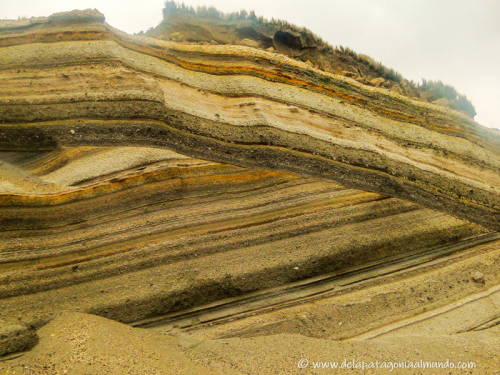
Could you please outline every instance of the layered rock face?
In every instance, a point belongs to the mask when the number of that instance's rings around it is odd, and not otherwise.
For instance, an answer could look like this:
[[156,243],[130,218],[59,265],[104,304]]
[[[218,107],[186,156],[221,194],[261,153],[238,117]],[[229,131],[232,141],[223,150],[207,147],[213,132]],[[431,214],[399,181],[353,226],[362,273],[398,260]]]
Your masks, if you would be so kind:
[[58,308],[70,308],[77,301],[79,310],[97,313],[118,320],[130,322],[266,288],[278,286],[315,276],[347,270],[457,243],[464,239],[488,233],[483,228],[410,203],[372,193],[345,188],[325,180],[262,170],[253,170],[194,159],[161,149],[124,147],[107,148],[82,147],[62,149],[37,155],[21,153],[2,153],[4,180],[9,186],[1,195],[0,290],[3,314],[15,316],[21,312],[25,323],[39,325],[50,319],[55,301]]
[[[453,302],[474,307],[470,294],[497,303],[500,251],[499,227],[500,133],[478,125],[464,115],[318,70],[280,55],[245,47],[183,44],[127,35],[107,25],[97,11],[83,11],[0,25],[0,318],[36,327],[43,326],[62,310],[90,313],[145,327],[161,324],[202,331],[209,338],[257,336],[255,325],[265,334],[288,332],[316,337],[350,338],[375,333],[393,323],[397,331],[414,323],[404,321],[438,308],[455,309]],[[498,308],[480,308],[482,313],[465,328],[474,329],[498,320]],[[323,324],[300,324],[307,301],[318,306],[310,318]],[[345,320],[354,315],[356,319],[345,325],[329,325],[326,317]]]
[[279,55],[242,47],[182,45],[125,35],[102,23],[99,14],[93,18],[55,17],[44,23],[24,28],[4,29],[1,42],[2,94],[0,112],[2,118],[0,148],[4,150],[47,150],[62,145],[144,145],[169,148],[187,155],[249,167],[261,167],[328,178],[347,186],[402,198],[464,218],[495,230],[499,228],[499,154],[500,136],[497,131],[484,128],[458,113],[407,99],[383,90],[363,86],[346,78],[330,75]]

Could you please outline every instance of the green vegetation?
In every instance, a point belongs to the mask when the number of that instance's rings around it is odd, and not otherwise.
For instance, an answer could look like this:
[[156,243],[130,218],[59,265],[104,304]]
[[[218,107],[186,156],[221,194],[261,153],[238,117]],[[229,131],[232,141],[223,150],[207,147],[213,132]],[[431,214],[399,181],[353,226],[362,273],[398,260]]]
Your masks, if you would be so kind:
[[404,77],[398,72],[391,68],[386,67],[380,62],[376,62],[370,57],[366,55],[362,54],[358,54],[349,48],[339,47],[355,60],[360,63],[367,65],[370,69],[378,75],[388,80],[394,81],[399,83],[403,81]]
[[450,104],[451,108],[458,110],[462,110],[474,117],[476,114],[475,108],[465,95],[458,93],[456,89],[453,86],[445,84],[441,81],[430,81],[423,79],[421,85],[419,85],[419,90],[427,94],[429,100],[432,101],[442,98],[445,98],[451,101]]
[[305,27],[301,27],[291,24],[284,20],[277,20],[273,18],[269,20],[261,16],[257,17],[254,11],[248,12],[245,9],[239,12],[227,13],[218,10],[212,6],[208,7],[204,6],[195,8],[184,4],[179,4],[172,0],[167,0],[163,9],[163,15],[165,19],[170,15],[177,12],[186,13],[205,18],[210,18],[220,20],[231,21],[252,20],[260,24],[276,25],[301,34],[309,38],[324,52],[330,51],[349,56],[358,62],[366,65],[377,75],[399,83],[403,80],[403,76],[398,72],[385,66],[381,62],[376,62],[371,58],[365,55],[359,54],[347,47],[339,46],[334,48],[333,46]]
[[334,47],[317,35],[305,27],[299,27],[283,20],[277,20],[273,18],[269,20],[261,16],[256,16],[254,11],[249,12],[242,10],[239,12],[225,13],[218,10],[212,6],[208,7],[204,6],[194,8],[194,7],[183,4],[179,4],[172,0],[166,0],[163,12],[164,19],[175,13],[186,13],[199,17],[232,22],[252,21],[260,25],[274,25],[290,31],[299,33],[313,41],[318,46],[317,49],[325,54],[331,53],[340,58],[344,57],[349,58],[360,64],[367,66],[374,76],[381,77],[392,82],[399,83],[406,81],[412,91],[420,91],[430,102],[442,98],[449,99],[451,108],[464,111],[474,118],[476,114],[475,108],[465,95],[458,93],[454,87],[444,84],[440,81],[428,81],[424,79],[421,85],[417,85],[414,81],[408,81],[398,72],[391,68],[386,67],[385,65],[364,54],[359,54],[347,47],[340,46]]
[[265,24],[283,26],[287,27],[288,29],[308,36],[317,44],[322,47],[328,47],[330,50],[334,48],[326,42],[320,37],[315,34],[305,27],[299,27],[283,20],[277,20],[273,18],[270,21],[262,16],[256,16],[254,11],[247,12],[246,10],[242,10],[239,12],[225,13],[216,9],[212,6],[208,7],[204,6],[194,8],[194,7],[183,4],[179,4],[172,0],[167,0],[163,9],[163,15],[166,19],[170,14],[178,12],[192,14],[201,17],[228,21],[249,20],[257,22],[259,24]]
[[[184,4],[179,4],[171,0],[167,0],[163,9],[163,15],[165,19],[170,14],[177,12],[189,13],[201,17],[205,17],[215,19],[227,20],[254,19],[258,19],[253,12],[248,13],[245,9],[239,12],[227,13],[218,10],[212,6],[209,7],[205,6],[199,6],[195,8],[191,6],[187,6]],[[264,21],[263,17],[260,17],[262,21]]]

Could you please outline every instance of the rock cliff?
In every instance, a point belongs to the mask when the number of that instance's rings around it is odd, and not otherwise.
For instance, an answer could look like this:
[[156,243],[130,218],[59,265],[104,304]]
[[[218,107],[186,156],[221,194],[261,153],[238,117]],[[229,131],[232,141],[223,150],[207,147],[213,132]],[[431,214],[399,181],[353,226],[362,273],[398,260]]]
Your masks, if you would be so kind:
[[[422,329],[445,316],[455,323],[442,329],[448,334],[486,328],[498,321],[499,236],[496,232],[500,227],[500,133],[477,124],[467,115],[319,69],[281,54],[244,46],[182,43],[126,34],[105,23],[103,14],[88,9],[22,21],[0,21],[0,310],[6,327],[15,327],[33,342],[32,330],[48,323],[62,310],[95,314],[142,327],[160,326],[203,332],[204,338],[243,337],[288,333],[320,338],[368,338],[389,332]],[[0,348],[1,354],[26,348],[26,341],[14,342],[8,338]],[[481,312],[465,323],[452,314],[476,310]]]
[[409,99],[382,89],[365,86],[350,79],[326,73],[280,55],[246,47],[186,45],[126,35],[104,23],[99,12],[51,16],[43,23],[3,29],[0,41],[3,50],[0,59],[2,92],[0,99],[0,149],[15,151],[50,150],[60,146],[95,145],[136,145],[168,148],[190,156],[249,167],[259,167],[327,178],[346,186],[401,198],[463,218],[495,230],[500,227],[499,168],[500,132],[482,127],[460,113]]

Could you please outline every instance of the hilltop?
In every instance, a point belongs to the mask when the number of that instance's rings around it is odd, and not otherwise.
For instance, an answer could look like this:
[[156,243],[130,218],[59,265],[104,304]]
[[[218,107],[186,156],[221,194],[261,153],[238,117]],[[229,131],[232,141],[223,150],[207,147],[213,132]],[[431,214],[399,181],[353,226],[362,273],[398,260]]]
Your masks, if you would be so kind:
[[297,26],[283,20],[267,19],[252,12],[245,11],[230,13],[224,13],[213,7],[190,7],[168,0],[163,10],[164,19],[157,27],[151,28],[145,33],[140,33],[154,38],[179,42],[206,44],[242,45],[267,50],[285,55],[307,63],[319,69],[352,78],[366,85],[381,87],[406,96],[454,109],[463,111],[473,119],[476,114],[475,108],[465,95],[458,93],[453,86],[444,84],[440,81],[423,80],[421,84],[405,79],[401,74],[366,55],[357,53],[351,49],[341,45],[333,46],[311,31],[306,28]]

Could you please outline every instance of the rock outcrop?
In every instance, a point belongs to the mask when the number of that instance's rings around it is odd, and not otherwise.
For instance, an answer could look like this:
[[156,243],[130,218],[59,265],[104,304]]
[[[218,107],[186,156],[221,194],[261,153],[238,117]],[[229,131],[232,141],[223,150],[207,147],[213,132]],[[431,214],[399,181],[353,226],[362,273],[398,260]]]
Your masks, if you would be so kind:
[[13,353],[14,353],[32,348],[37,342],[37,336],[33,329],[30,329],[18,323],[0,320],[0,357]]
[[169,148],[186,155],[249,167],[260,167],[331,179],[346,186],[401,198],[469,220],[495,230],[500,227],[499,170],[500,133],[475,123],[464,115],[359,84],[355,81],[316,70],[307,65],[276,54],[244,47],[183,45],[127,35],[94,18],[81,18],[66,15],[72,21],[69,27],[62,17],[38,25],[4,29],[0,41],[3,51],[0,60],[2,90],[0,108],[0,148],[4,150],[50,150],[63,145],[137,145]]
[[[64,310],[94,314],[142,327],[160,326],[201,332],[211,339],[287,333],[322,338],[370,337],[391,331],[428,330],[428,322],[446,318],[455,323],[457,311],[482,311],[471,318],[443,328],[447,334],[487,328],[498,322],[498,280],[500,276],[500,202],[500,133],[480,126],[461,113],[401,96],[404,88],[389,90],[359,83],[351,70],[335,76],[280,54],[251,47],[221,45],[213,35],[206,45],[185,44],[189,34],[181,32],[171,37],[178,42],[128,35],[110,27],[98,11],[77,11],[26,21],[0,23],[0,318],[40,328]],[[9,352],[23,350],[9,335]]]
[[132,322],[213,301],[321,275],[376,264],[437,247],[452,246],[471,237],[487,235],[483,228],[407,202],[367,192],[345,188],[326,180],[263,170],[254,170],[194,159],[162,149],[126,147],[82,147],[62,149],[39,154],[3,153],[3,180],[10,184],[0,195],[0,303],[3,316],[21,317],[26,324],[41,326],[60,308],[94,313],[125,322]]

